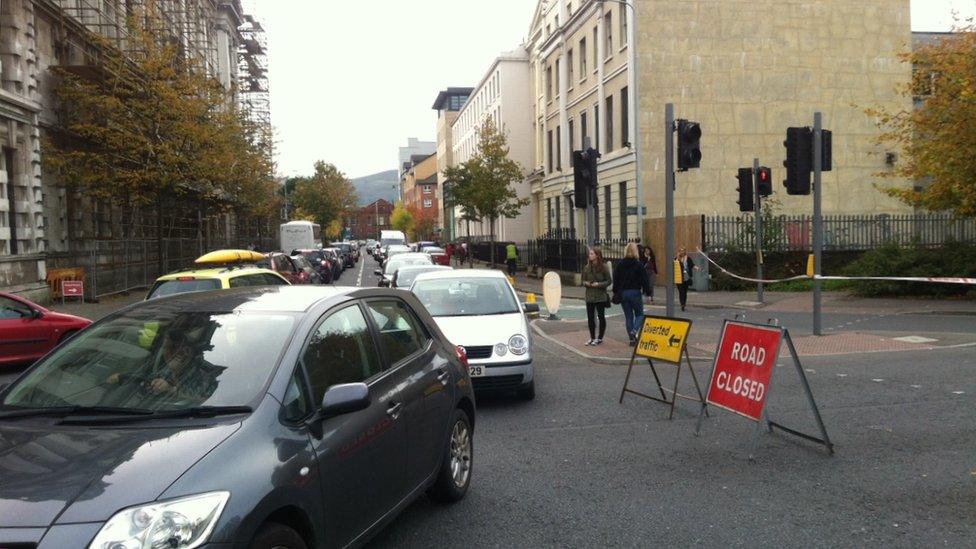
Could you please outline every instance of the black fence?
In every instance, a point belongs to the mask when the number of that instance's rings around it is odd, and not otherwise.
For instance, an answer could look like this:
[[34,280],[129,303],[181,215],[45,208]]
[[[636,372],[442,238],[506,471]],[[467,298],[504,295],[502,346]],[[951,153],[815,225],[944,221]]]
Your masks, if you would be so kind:
[[[588,246],[584,240],[575,237],[575,232],[567,230],[549,232],[542,238],[519,243],[515,242],[519,257],[520,268],[539,268],[569,272],[579,272],[586,261]],[[509,241],[490,242],[479,240],[468,243],[472,256],[477,261],[500,264],[505,262],[507,245],[513,243]],[[618,261],[624,257],[626,246],[636,240],[618,239],[604,239],[596,241],[595,246],[600,247],[606,260]],[[494,246],[494,254],[492,257],[492,246]]]

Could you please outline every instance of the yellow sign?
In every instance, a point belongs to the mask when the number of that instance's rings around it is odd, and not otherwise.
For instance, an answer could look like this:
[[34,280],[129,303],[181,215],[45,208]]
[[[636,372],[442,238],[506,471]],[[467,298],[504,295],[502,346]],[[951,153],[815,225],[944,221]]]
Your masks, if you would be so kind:
[[674,282],[677,286],[683,283],[683,274],[680,260],[674,260]]
[[685,346],[691,324],[691,320],[649,316],[645,316],[643,326],[635,350],[635,355],[673,363],[679,363],[681,359],[681,354]]
[[807,264],[806,275],[811,278],[813,278],[815,273],[814,264],[815,258],[813,254],[809,254]]

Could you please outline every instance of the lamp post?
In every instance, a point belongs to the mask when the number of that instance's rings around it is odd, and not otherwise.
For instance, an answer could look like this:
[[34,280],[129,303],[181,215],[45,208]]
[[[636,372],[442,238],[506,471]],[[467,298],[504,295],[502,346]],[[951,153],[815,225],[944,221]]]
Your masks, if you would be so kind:
[[646,245],[643,240],[643,209],[644,199],[642,189],[640,134],[639,129],[640,125],[639,102],[639,81],[637,73],[637,60],[636,33],[637,19],[636,6],[632,2],[625,0],[596,0],[600,3],[611,2],[620,4],[630,9],[631,17],[628,27],[628,55],[629,59],[628,82],[629,89],[633,92],[628,94],[628,108],[633,121],[631,125],[632,131],[631,143],[635,159],[636,224],[638,237],[642,245]]

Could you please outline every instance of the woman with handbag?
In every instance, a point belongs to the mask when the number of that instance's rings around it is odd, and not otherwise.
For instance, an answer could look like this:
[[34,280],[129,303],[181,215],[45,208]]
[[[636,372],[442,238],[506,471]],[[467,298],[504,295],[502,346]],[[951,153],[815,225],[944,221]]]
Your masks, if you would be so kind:
[[[610,299],[607,292],[607,288],[612,282],[609,266],[605,263],[600,248],[593,247],[588,249],[587,262],[581,273],[582,285],[585,289],[585,299],[589,331],[591,338],[585,345],[593,346],[602,344],[606,328],[605,310],[610,305]],[[597,317],[599,324],[599,333],[596,332]]]
[[625,317],[625,322],[631,346],[636,346],[638,331],[642,328],[644,315],[642,295],[650,295],[648,279],[644,266],[640,263],[637,243],[630,242],[625,249],[625,258],[616,265],[613,275],[614,302],[620,301]]
[[654,288],[655,278],[658,273],[655,254],[650,246],[644,247],[643,262],[648,278],[648,285],[650,290],[649,295],[649,304],[654,304]]

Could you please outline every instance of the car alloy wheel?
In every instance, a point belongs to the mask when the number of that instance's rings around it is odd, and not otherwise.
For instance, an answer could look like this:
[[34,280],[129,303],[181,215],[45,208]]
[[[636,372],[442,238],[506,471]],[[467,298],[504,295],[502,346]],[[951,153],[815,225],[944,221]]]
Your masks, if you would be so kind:
[[470,471],[472,449],[470,433],[466,422],[462,421],[456,421],[452,431],[451,442],[451,459],[450,463],[451,473],[455,486],[462,488],[466,485]]

